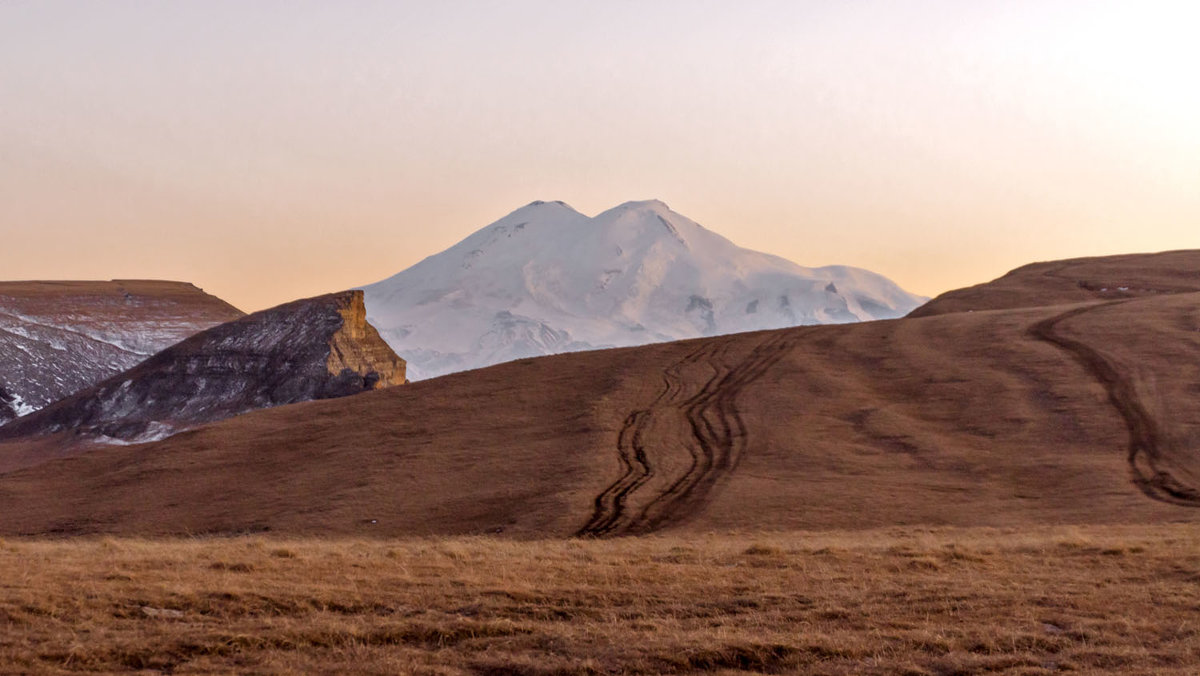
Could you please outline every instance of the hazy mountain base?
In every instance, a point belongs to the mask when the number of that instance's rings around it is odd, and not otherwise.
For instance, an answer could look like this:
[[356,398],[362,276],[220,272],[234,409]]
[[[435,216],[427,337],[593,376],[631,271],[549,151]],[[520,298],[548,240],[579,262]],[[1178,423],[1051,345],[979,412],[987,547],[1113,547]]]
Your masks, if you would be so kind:
[[269,674],[326,672],[519,675],[620,673],[1047,674],[1056,672],[1194,674],[1200,667],[1200,525],[1176,525],[761,534],[515,542],[484,538],[389,540],[248,539],[0,541],[0,673],[89,673],[135,670],[174,673],[248,672]]

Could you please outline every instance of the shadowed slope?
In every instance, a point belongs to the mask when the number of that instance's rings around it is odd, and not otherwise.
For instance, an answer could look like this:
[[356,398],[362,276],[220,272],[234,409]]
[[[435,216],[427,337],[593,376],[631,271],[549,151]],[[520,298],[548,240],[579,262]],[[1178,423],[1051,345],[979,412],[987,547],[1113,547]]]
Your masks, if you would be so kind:
[[[577,386],[581,376],[597,376],[593,383],[603,388],[604,374],[552,357],[529,367],[521,363],[366,393],[346,399],[317,401],[252,413],[146,445],[108,448],[0,476],[0,532],[80,532],[196,533],[254,531],[402,533],[489,532],[518,525],[526,532],[569,532],[591,498],[581,492],[576,501],[564,497],[562,490],[590,490],[589,480],[606,474],[609,458],[593,451],[607,442],[607,434],[592,421],[588,391]],[[53,486],[62,492],[56,502],[36,497]],[[358,406],[343,406],[351,399],[361,400]]]

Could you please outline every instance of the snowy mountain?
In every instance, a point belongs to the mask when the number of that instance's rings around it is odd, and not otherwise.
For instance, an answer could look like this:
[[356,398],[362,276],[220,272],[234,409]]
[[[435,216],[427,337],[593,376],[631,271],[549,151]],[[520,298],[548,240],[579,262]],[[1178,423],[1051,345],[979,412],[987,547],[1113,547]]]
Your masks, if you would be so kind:
[[536,202],[521,208],[466,238],[460,243],[385,280],[365,287],[368,319],[409,366],[409,378],[420,379],[516,359],[570,351],[634,345],[712,335],[809,324],[839,323],[900,317],[927,300],[906,292],[888,279],[866,270],[842,266],[807,268],[774,256],[741,248],[656,201],[628,202],[590,218],[561,202]]

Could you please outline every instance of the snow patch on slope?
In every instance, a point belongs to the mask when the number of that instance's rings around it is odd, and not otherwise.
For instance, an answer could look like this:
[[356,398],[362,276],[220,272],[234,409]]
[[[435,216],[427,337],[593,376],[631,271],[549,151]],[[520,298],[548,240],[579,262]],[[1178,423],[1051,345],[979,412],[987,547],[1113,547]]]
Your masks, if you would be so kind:
[[37,408],[25,402],[20,395],[13,393],[10,405],[16,417],[22,417],[31,413],[37,410]]

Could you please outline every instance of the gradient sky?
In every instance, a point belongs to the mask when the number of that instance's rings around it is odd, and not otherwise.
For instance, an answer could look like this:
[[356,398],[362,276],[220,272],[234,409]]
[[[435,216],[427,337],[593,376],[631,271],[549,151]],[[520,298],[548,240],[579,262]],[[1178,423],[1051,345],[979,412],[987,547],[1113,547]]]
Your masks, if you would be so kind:
[[153,277],[189,280],[247,310],[378,280],[438,251],[533,199],[561,199],[590,215],[627,200],[655,198],[743,246],[779,254],[804,265],[847,264],[871,268],[924,295],[990,279],[1034,259],[1200,247],[1200,39],[1200,3],[1185,1],[947,0],[711,1],[550,1],[406,2],[6,0],[0,3],[0,279]]

